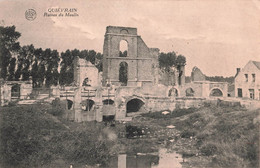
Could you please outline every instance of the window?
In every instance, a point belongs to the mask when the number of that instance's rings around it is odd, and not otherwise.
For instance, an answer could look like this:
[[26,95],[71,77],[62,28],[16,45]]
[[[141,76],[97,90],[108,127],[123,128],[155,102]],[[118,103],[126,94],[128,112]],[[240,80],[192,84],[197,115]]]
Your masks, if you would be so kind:
[[248,82],[248,74],[245,74],[245,81]]
[[254,99],[254,89],[249,89],[249,94],[251,99]]
[[14,98],[18,98],[19,100],[20,96],[20,85],[18,84],[14,84],[11,88],[11,97]]
[[210,96],[213,97],[222,97],[223,95],[222,91],[220,89],[216,88],[214,89],[210,92]]
[[188,88],[188,90],[187,88],[185,92],[187,97],[192,96],[194,96],[194,90],[192,88]]
[[127,41],[123,40],[121,40],[120,43],[119,50],[120,48],[119,53],[119,57],[127,57],[128,45]]
[[252,74],[252,82],[255,82],[255,74]]
[[119,69],[119,81],[121,84],[121,86],[127,86],[128,76],[128,64],[125,62],[121,62],[119,66],[120,66]]
[[243,96],[242,91],[241,87],[240,89],[239,87],[237,91],[238,91],[238,97],[242,97]]

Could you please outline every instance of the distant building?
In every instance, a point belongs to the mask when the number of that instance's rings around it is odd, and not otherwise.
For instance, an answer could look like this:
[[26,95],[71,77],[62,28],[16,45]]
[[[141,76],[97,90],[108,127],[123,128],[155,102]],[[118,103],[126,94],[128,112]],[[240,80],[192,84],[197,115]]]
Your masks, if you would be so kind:
[[78,57],[76,57],[74,61],[74,82],[75,82],[77,86],[99,86],[101,83],[100,75],[97,68],[90,62],[84,59],[82,59]]
[[206,80],[206,76],[203,74],[199,68],[195,66],[196,67],[193,67],[191,74],[191,81],[205,81]]
[[235,95],[236,97],[247,98],[253,99],[260,100],[260,62],[254,61],[249,61],[245,66],[245,67],[241,69],[239,68],[237,69],[237,73],[235,77]]
[[30,94],[32,93],[32,82],[30,81],[5,81],[2,79],[0,79],[0,106],[8,105],[8,103],[12,101],[16,101],[21,100],[28,99]]

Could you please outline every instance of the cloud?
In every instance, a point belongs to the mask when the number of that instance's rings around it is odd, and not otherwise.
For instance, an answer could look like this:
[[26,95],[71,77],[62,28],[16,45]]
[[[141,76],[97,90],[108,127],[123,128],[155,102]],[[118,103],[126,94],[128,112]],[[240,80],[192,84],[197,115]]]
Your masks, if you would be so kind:
[[71,20],[67,20],[63,18],[55,17],[51,17],[51,19],[53,22],[54,27],[62,28],[65,29],[70,32],[71,31],[77,31],[79,35],[80,34],[84,35],[87,38],[91,40],[95,39],[96,37],[89,29],[87,25],[83,24],[80,24],[76,22]]

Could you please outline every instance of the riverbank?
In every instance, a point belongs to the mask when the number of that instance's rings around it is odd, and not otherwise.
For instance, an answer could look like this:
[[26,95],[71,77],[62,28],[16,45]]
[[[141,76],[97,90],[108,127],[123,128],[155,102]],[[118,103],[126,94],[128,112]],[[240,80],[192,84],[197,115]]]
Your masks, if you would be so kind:
[[167,148],[182,154],[183,158],[183,168],[190,167],[234,167],[238,168],[243,167],[259,167],[259,110],[247,110],[238,106],[224,106],[208,105],[208,107],[204,107],[197,109],[190,109],[190,113],[180,116],[176,116],[177,113],[162,114],[161,112],[145,114],[145,118],[153,118],[149,125],[156,125],[168,131],[167,127],[172,126],[172,132],[176,132],[171,136],[167,135],[164,139]]
[[67,121],[56,115],[52,115],[54,110],[49,104],[40,104],[36,105],[21,105],[1,108],[1,163],[5,163],[3,167],[67,167],[72,164],[75,167],[97,167],[101,166],[108,167],[112,158],[120,154],[135,155],[145,155],[147,154],[158,155],[160,149],[167,149],[167,152],[178,152],[182,157],[182,168],[195,167],[258,167],[259,139],[259,118],[257,119],[259,110],[247,110],[238,106],[219,106],[208,104],[206,107],[186,109],[178,109],[171,112],[157,112],[144,114],[134,117],[132,121],[128,122],[116,122],[104,123],[88,122],[78,123]]

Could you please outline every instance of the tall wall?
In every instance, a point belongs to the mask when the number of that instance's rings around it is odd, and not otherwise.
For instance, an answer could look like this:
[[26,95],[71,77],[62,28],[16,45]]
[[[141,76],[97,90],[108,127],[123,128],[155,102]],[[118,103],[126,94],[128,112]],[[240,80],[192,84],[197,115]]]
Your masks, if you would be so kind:
[[192,70],[191,75],[191,80],[194,81],[205,81],[206,80],[206,76],[202,73],[200,69],[196,67],[195,66]]
[[[105,86],[106,82],[110,82],[115,85],[120,86],[121,84],[119,80],[119,73],[120,63],[126,62],[128,66],[128,72],[127,76],[128,76],[127,86],[133,86],[152,85],[157,82],[155,75],[158,68],[158,59],[159,49],[152,49],[148,48],[142,39],[137,33],[137,28],[107,26],[103,49],[103,86]],[[120,43],[122,40],[126,41],[128,48],[127,53],[127,57],[119,57]]]
[[82,59],[78,57],[76,57],[74,61],[74,81],[77,85],[78,86],[82,86],[85,79],[88,78],[88,84],[91,86],[96,86],[100,85],[98,69],[90,62],[84,59]]

